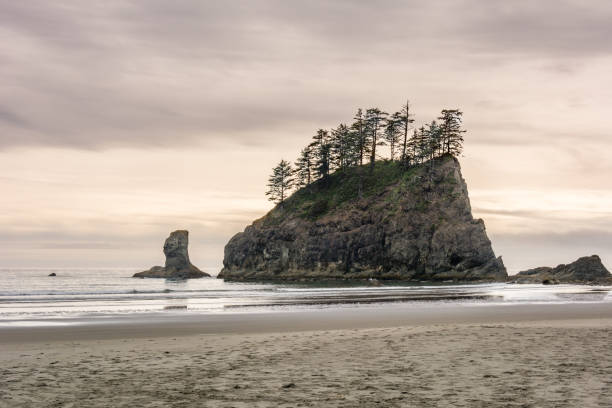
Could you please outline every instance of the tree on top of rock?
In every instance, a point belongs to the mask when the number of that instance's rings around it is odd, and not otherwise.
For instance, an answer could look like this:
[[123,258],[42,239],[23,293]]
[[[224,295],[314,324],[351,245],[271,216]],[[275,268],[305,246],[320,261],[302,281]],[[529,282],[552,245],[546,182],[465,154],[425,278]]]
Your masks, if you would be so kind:
[[[405,168],[431,161],[430,169],[434,168],[440,157],[446,155],[458,156],[462,153],[465,131],[462,127],[462,112],[458,109],[442,109],[439,119],[417,129],[413,124],[414,120],[409,100],[400,109],[391,115],[378,108],[370,108],[365,111],[358,109],[350,125],[342,124],[331,130],[319,129],[296,161],[295,187],[302,188],[320,179],[327,180],[329,175],[338,170],[343,172],[352,167],[358,167],[359,198],[361,196],[363,181],[363,170],[359,167],[365,164],[365,159],[369,156],[369,172],[373,173],[376,160],[382,158],[377,153],[377,146],[388,144],[391,152],[391,161],[399,159]],[[274,201],[281,202],[286,198],[288,189],[284,188],[280,198],[270,198]],[[274,191],[268,194],[276,196]]]
[[329,137],[329,133],[328,131],[323,129],[319,129],[313,137],[313,141],[311,142],[310,147],[315,151],[320,150],[323,145],[324,144],[328,142]]
[[384,137],[385,141],[389,144],[390,148],[390,156],[391,160],[395,160],[396,153],[396,149],[399,144],[402,132],[402,124],[399,112],[396,112],[387,120],[384,129]]
[[443,139],[442,129],[434,119],[430,124],[426,125],[425,132],[425,150],[426,148],[425,156],[427,160],[433,163],[435,158],[441,155]]
[[441,116],[438,118],[441,122],[440,127],[442,139],[442,154],[448,153],[456,157],[460,155],[463,149],[463,141],[464,143],[463,135],[466,131],[462,129],[462,118],[463,112],[457,109],[445,109],[441,111]]
[[312,147],[310,145],[302,149],[300,157],[297,160],[295,164],[296,168],[294,172],[297,177],[295,181],[296,181],[296,186],[299,188],[309,185],[312,181],[314,176],[314,162],[315,160]]
[[282,204],[293,186],[294,181],[293,176],[293,171],[290,163],[282,159],[277,166],[273,168],[273,174],[269,177],[268,186],[269,189],[266,193],[270,200],[278,204]]
[[333,168],[340,169],[345,169],[352,164],[352,158],[351,151],[353,143],[350,130],[346,124],[340,124],[337,128],[331,130],[330,149],[330,159]]
[[366,131],[366,127],[365,118],[363,114],[362,109],[358,109],[356,114],[354,118],[355,122],[351,126],[351,131],[355,142],[353,145],[354,152],[351,153],[358,158],[358,162],[355,164],[363,165],[363,160],[365,156],[369,153],[369,136]]
[[411,128],[411,124],[415,122],[412,114],[410,112],[410,105],[408,99],[405,104],[402,108],[401,111],[394,114],[394,116],[400,123],[403,128],[403,139],[402,148],[401,161],[406,164],[410,164],[409,147],[408,145],[409,139],[408,133]]
[[318,179],[322,179],[326,177],[330,174],[331,166],[331,144],[328,142],[324,142],[320,147],[317,152],[315,166],[315,173]]
[[314,175],[318,178],[323,178],[330,174],[331,165],[330,161],[331,157],[331,145],[329,133],[327,130],[319,129],[313,137],[313,140],[309,146],[312,150],[314,161]]
[[382,144],[379,135],[384,124],[386,119],[387,113],[383,111],[378,108],[371,108],[367,109],[365,117],[366,126],[366,130],[370,135],[371,144],[370,157],[370,165],[371,171],[373,170],[376,158],[376,146],[377,146]]

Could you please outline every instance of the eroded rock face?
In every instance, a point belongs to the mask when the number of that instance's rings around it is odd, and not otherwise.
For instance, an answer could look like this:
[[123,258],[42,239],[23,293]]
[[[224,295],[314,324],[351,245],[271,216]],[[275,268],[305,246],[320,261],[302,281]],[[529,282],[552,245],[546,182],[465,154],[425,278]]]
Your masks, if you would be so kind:
[[[398,173],[386,178],[387,185],[359,198],[357,194],[341,203],[336,204],[349,187],[348,183],[358,183],[349,174],[327,182],[332,187],[314,186],[313,204],[308,204],[308,192],[300,191],[289,199],[284,206],[279,206],[232,238],[225,247],[223,269],[218,277],[230,280],[289,280],[362,279],[372,278],[381,279],[442,281],[504,281],[508,275],[501,259],[495,257],[482,220],[473,220],[466,185],[461,175],[458,160],[446,156],[436,164],[433,171],[425,165]],[[398,163],[381,163],[380,166],[393,166]]]
[[540,267],[520,272],[516,275],[509,277],[509,280],[514,283],[545,283],[549,284],[560,283],[591,283],[612,284],[612,276],[602,263],[600,257],[596,255],[583,257],[570,264],[561,264],[554,268],[548,267]]
[[166,257],[165,267],[155,266],[148,270],[134,274],[134,277],[139,277],[181,279],[197,278],[211,276],[201,271],[190,262],[188,252],[188,231],[184,230],[178,230],[171,233],[164,243],[163,251]]

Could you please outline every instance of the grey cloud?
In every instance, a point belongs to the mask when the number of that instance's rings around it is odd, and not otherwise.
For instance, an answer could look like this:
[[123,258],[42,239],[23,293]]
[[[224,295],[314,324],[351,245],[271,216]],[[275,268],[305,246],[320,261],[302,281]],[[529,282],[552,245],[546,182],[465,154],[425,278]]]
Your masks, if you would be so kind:
[[[441,81],[458,66],[475,71],[491,69],[493,65],[532,58],[551,60],[547,67],[565,73],[575,65],[574,57],[595,57],[611,54],[609,22],[612,8],[606,1],[590,2],[588,8],[575,1],[510,2],[456,1],[445,0],[434,2],[387,0],[375,2],[357,1],[198,1],[112,1],[93,4],[78,2],[0,2],[0,33],[4,41],[0,71],[5,107],[0,114],[0,149],[21,145],[48,145],[95,149],[123,146],[169,146],[178,142],[207,143],[220,139],[243,144],[270,144],[273,139],[299,137],[289,134],[347,120],[358,103],[373,103],[396,98],[372,95],[371,84],[378,84],[385,94],[406,94],[419,82],[419,75],[438,70]],[[406,67],[406,76],[388,76],[388,70]],[[408,96],[426,99],[426,93]]]
[[478,2],[479,6],[473,8],[474,13],[467,20],[472,20],[472,24],[466,24],[463,30],[466,37],[474,47],[490,52],[498,49],[525,54],[541,53],[575,57],[611,55],[612,45],[609,40],[612,35],[612,27],[609,23],[612,16],[612,5],[606,1],[591,1],[587,3],[577,0],[548,0],[535,2],[527,0],[520,0],[511,2],[492,1]]
[[31,126],[29,122],[17,114],[14,113],[7,109],[0,108],[0,122],[4,122],[14,126],[25,128],[29,128]]

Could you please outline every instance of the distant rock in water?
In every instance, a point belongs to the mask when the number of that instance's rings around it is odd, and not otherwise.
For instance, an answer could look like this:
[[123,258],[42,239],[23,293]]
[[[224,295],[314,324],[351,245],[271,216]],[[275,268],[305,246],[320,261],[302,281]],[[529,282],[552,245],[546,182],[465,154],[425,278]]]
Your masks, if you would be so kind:
[[56,273],[53,272],[48,275],[49,277],[53,277],[57,276]]
[[372,174],[366,166],[339,171],[300,190],[230,240],[225,248],[223,268],[218,277],[230,280],[277,280],[286,281],[344,279],[363,279],[427,281],[505,281],[507,274],[501,258],[496,258],[485,230],[484,221],[473,219],[466,185],[457,160],[447,154],[432,163],[406,168],[398,162],[377,162]]
[[600,257],[596,255],[580,258],[574,262],[566,265],[562,264],[554,268],[548,267],[540,267],[520,272],[516,275],[508,277],[512,283],[541,283],[545,284],[568,283],[591,283],[612,284],[612,276],[602,263]]
[[210,275],[200,270],[190,263],[188,252],[188,231],[184,230],[178,230],[171,233],[165,242],[163,249],[166,258],[165,267],[155,266],[146,271],[137,273],[133,275],[135,277],[146,278],[144,277],[153,278],[187,279],[194,278],[209,277]]

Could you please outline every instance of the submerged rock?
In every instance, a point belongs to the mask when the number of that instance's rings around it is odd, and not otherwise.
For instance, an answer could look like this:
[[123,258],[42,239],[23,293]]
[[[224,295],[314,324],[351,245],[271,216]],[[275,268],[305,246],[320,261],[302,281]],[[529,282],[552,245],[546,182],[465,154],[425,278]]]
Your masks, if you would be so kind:
[[164,243],[163,251],[166,257],[165,267],[155,266],[148,270],[134,274],[133,276],[143,278],[147,277],[152,278],[187,279],[194,278],[209,277],[210,275],[200,270],[190,262],[188,252],[188,231],[184,230],[178,230],[171,233]]
[[600,257],[596,255],[583,257],[570,264],[561,264],[554,268],[548,267],[539,267],[520,272],[516,275],[509,277],[509,280],[513,283],[540,283],[547,284],[570,283],[591,283],[612,284],[612,276],[602,263]]
[[364,166],[337,172],[298,191],[280,205],[236,235],[226,244],[222,271],[218,277],[230,280],[281,280],[292,281],[338,279],[379,279],[445,281],[504,281],[508,275],[501,259],[495,257],[482,220],[475,220],[472,216],[467,187],[461,174],[459,162],[454,157],[444,156],[435,162],[404,169],[399,162],[378,162],[372,174]]

